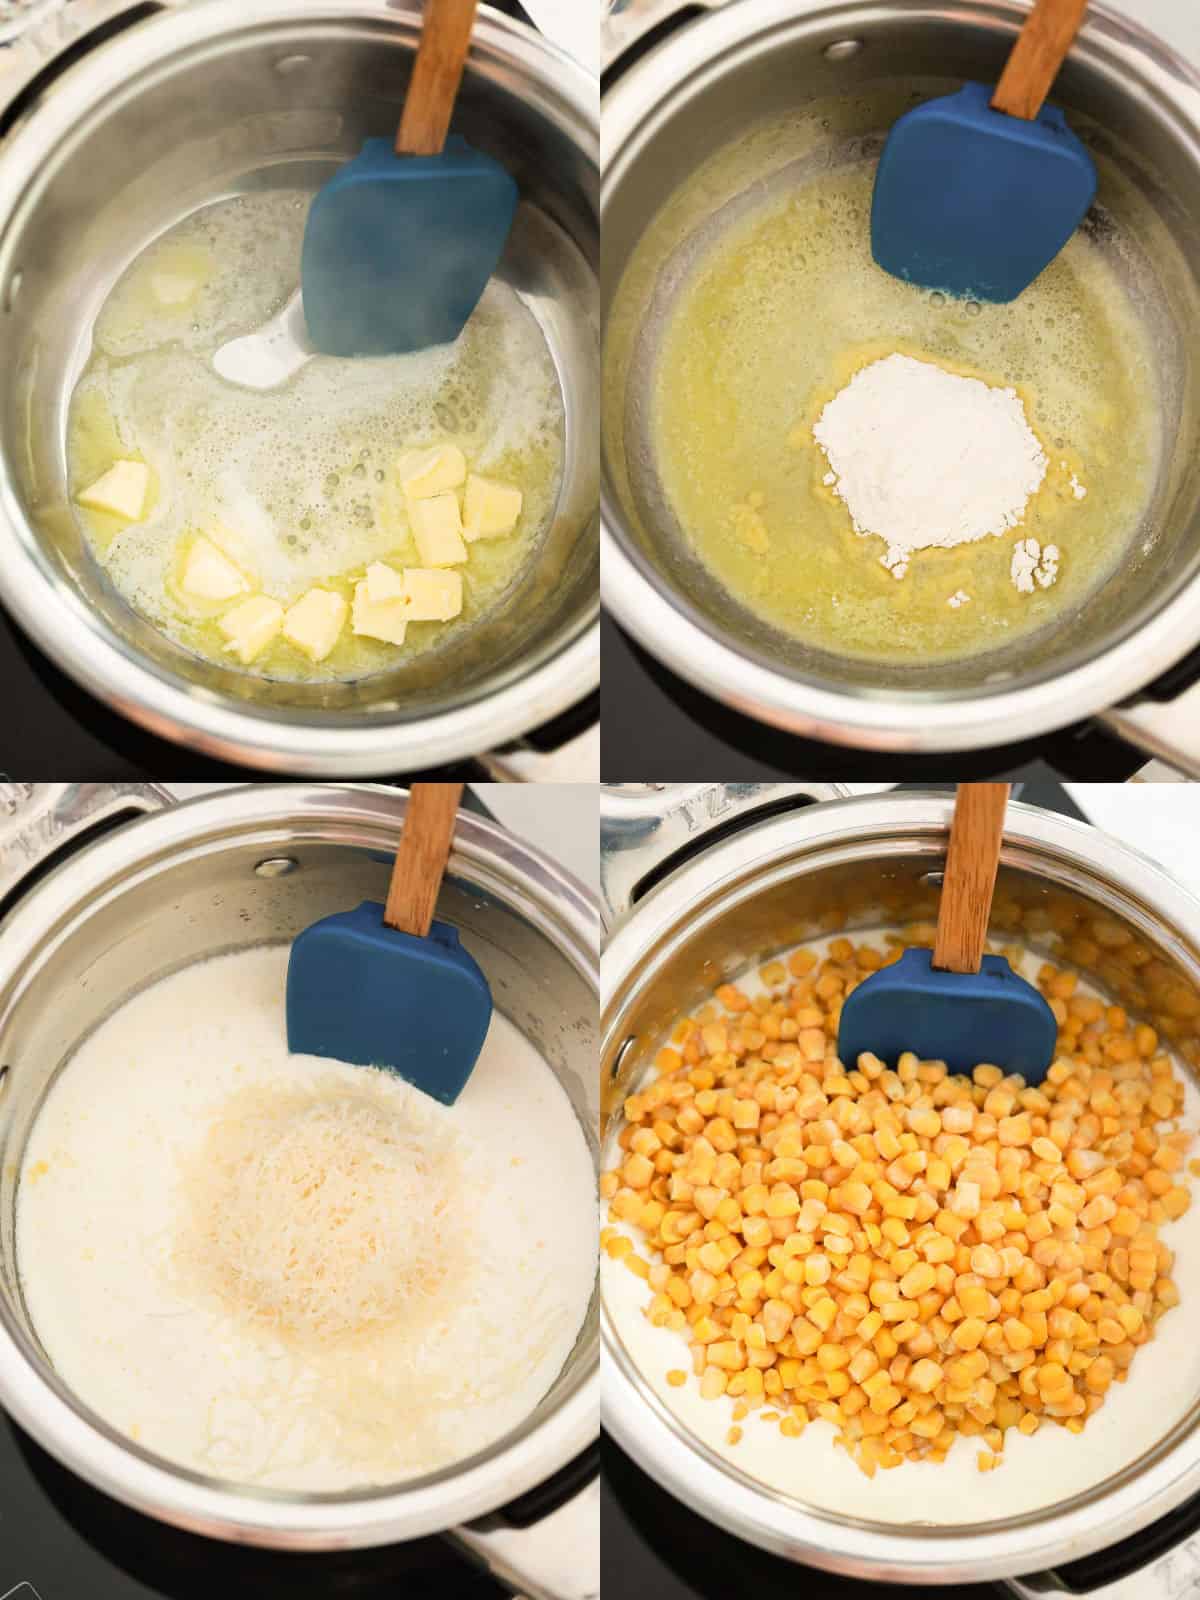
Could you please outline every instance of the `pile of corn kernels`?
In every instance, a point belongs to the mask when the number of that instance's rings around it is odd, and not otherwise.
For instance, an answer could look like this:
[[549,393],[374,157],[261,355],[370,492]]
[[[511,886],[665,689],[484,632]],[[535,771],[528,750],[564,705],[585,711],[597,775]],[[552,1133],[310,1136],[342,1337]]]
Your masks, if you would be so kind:
[[[694,1378],[706,1399],[732,1398],[731,1445],[751,1414],[796,1437],[812,1419],[826,1419],[864,1473],[919,1460],[942,1461],[958,1435],[979,1438],[978,1468],[998,1466],[1007,1429],[1033,1434],[1045,1420],[1079,1433],[1178,1295],[1159,1225],[1182,1215],[1191,1199],[1180,1178],[1192,1134],[1177,1127],[1184,1091],[1154,1029],[1077,990],[1077,974],[1044,965],[1037,979],[1060,1024],[1056,1059],[1039,1089],[986,1063],[968,1077],[950,1075],[943,1063],[902,1056],[893,1072],[868,1053],[846,1067],[835,1056],[840,1004],[858,982],[899,955],[906,940],[895,937],[889,953],[838,938],[823,960],[803,949],[760,970],[766,992],[752,997],[727,984],[697,1016],[681,1019],[657,1059],[658,1078],[625,1101],[621,1166],[601,1179],[610,1219],[641,1236],[650,1259],[636,1251],[628,1230],[605,1229],[604,1250],[648,1282],[650,1323],[676,1330],[687,1340]],[[666,1381],[682,1387],[689,1375],[680,1367]]]

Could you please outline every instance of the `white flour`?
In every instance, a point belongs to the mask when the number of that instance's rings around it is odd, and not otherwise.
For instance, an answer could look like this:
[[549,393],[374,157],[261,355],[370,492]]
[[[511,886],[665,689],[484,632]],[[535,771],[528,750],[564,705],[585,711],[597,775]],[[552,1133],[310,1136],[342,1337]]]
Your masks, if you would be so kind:
[[893,354],[862,369],[824,409],[812,431],[832,469],[825,480],[846,503],[857,533],[884,538],[888,548],[881,561],[898,578],[903,577],[913,552],[930,547],[949,548],[1001,533],[1021,523],[1029,497],[1042,485],[1048,461],[1026,418],[1023,403],[1013,388],[999,389],[901,354]]
[[1036,582],[1042,588],[1049,588],[1057,579],[1059,563],[1059,550],[1055,544],[1040,545],[1038,539],[1030,538],[1017,540],[1013,548],[1010,569],[1012,580],[1019,592],[1032,593]]

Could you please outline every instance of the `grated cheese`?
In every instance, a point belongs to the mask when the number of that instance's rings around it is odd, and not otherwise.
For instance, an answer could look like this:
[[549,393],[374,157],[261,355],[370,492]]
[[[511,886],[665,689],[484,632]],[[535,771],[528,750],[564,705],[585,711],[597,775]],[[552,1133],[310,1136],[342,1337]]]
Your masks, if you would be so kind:
[[467,1244],[450,1222],[466,1185],[456,1134],[386,1074],[362,1068],[362,1084],[328,1083],[300,1089],[262,1086],[239,1092],[225,1104],[185,1174],[183,1215],[175,1262],[235,1316],[300,1342],[325,1344],[423,1314],[449,1276],[462,1272]]

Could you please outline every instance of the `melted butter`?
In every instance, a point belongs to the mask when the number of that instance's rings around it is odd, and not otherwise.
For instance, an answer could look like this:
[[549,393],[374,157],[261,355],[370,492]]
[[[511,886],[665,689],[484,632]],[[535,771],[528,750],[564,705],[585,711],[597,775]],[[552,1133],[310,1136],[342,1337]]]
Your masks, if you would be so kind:
[[410,623],[403,647],[358,637],[347,624],[333,653],[317,665],[280,637],[257,658],[251,673],[289,679],[349,679],[381,671],[427,651],[496,607],[529,561],[553,514],[562,474],[564,417],[553,361],[536,321],[510,289],[494,280],[456,344],[406,356],[348,361],[318,356],[280,389],[254,393],[228,384],[211,369],[211,353],[228,339],[259,327],[294,289],[308,196],[275,191],[224,201],[188,218],[141,254],[115,286],[95,324],[93,352],[73,396],[68,428],[68,471],[72,495],[95,480],[118,458],[142,460],[153,470],[149,514],[137,525],[75,506],[93,550],[126,601],[187,649],[238,670],[210,608],[191,609],[173,584],[180,553],[190,535],[223,526],[252,557],[257,590],[288,604],[317,583],[349,598],[368,564],[421,565],[394,469],[402,450],[455,443],[471,469],[514,485],[523,492],[523,512],[512,535],[469,545],[462,615],[448,623]]
[[[1119,568],[1149,501],[1157,468],[1158,406],[1152,361],[1139,322],[1112,267],[1096,245],[1078,235],[1018,302],[1008,306],[968,305],[904,285],[875,266],[869,248],[869,218],[874,166],[828,169],[740,218],[694,266],[664,330],[653,387],[653,441],[664,491],[696,553],[731,594],[782,630],[829,651],[888,661],[960,657],[980,652],[1042,629],[1081,604]],[[822,480],[830,468],[811,431],[824,405],[863,367],[895,351],[937,363],[947,370],[1017,391],[1050,464],[1043,485],[1028,504],[1022,527],[957,548],[918,551],[900,581],[881,565],[884,541],[856,533],[844,503]],[[1059,547],[1060,573],[1053,587],[1019,594],[1009,575],[1013,544],[1025,536]],[[1073,473],[1088,492],[1081,500],[1072,490]],[[971,598],[956,608],[948,600],[960,590]]]

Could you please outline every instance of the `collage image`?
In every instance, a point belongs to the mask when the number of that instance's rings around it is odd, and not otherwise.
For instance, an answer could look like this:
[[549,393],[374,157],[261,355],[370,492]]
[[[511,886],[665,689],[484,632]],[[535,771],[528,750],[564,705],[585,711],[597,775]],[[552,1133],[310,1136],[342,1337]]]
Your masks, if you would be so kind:
[[1200,1600],[1200,783],[1200,2],[1171,0],[0,0],[0,1600]]

